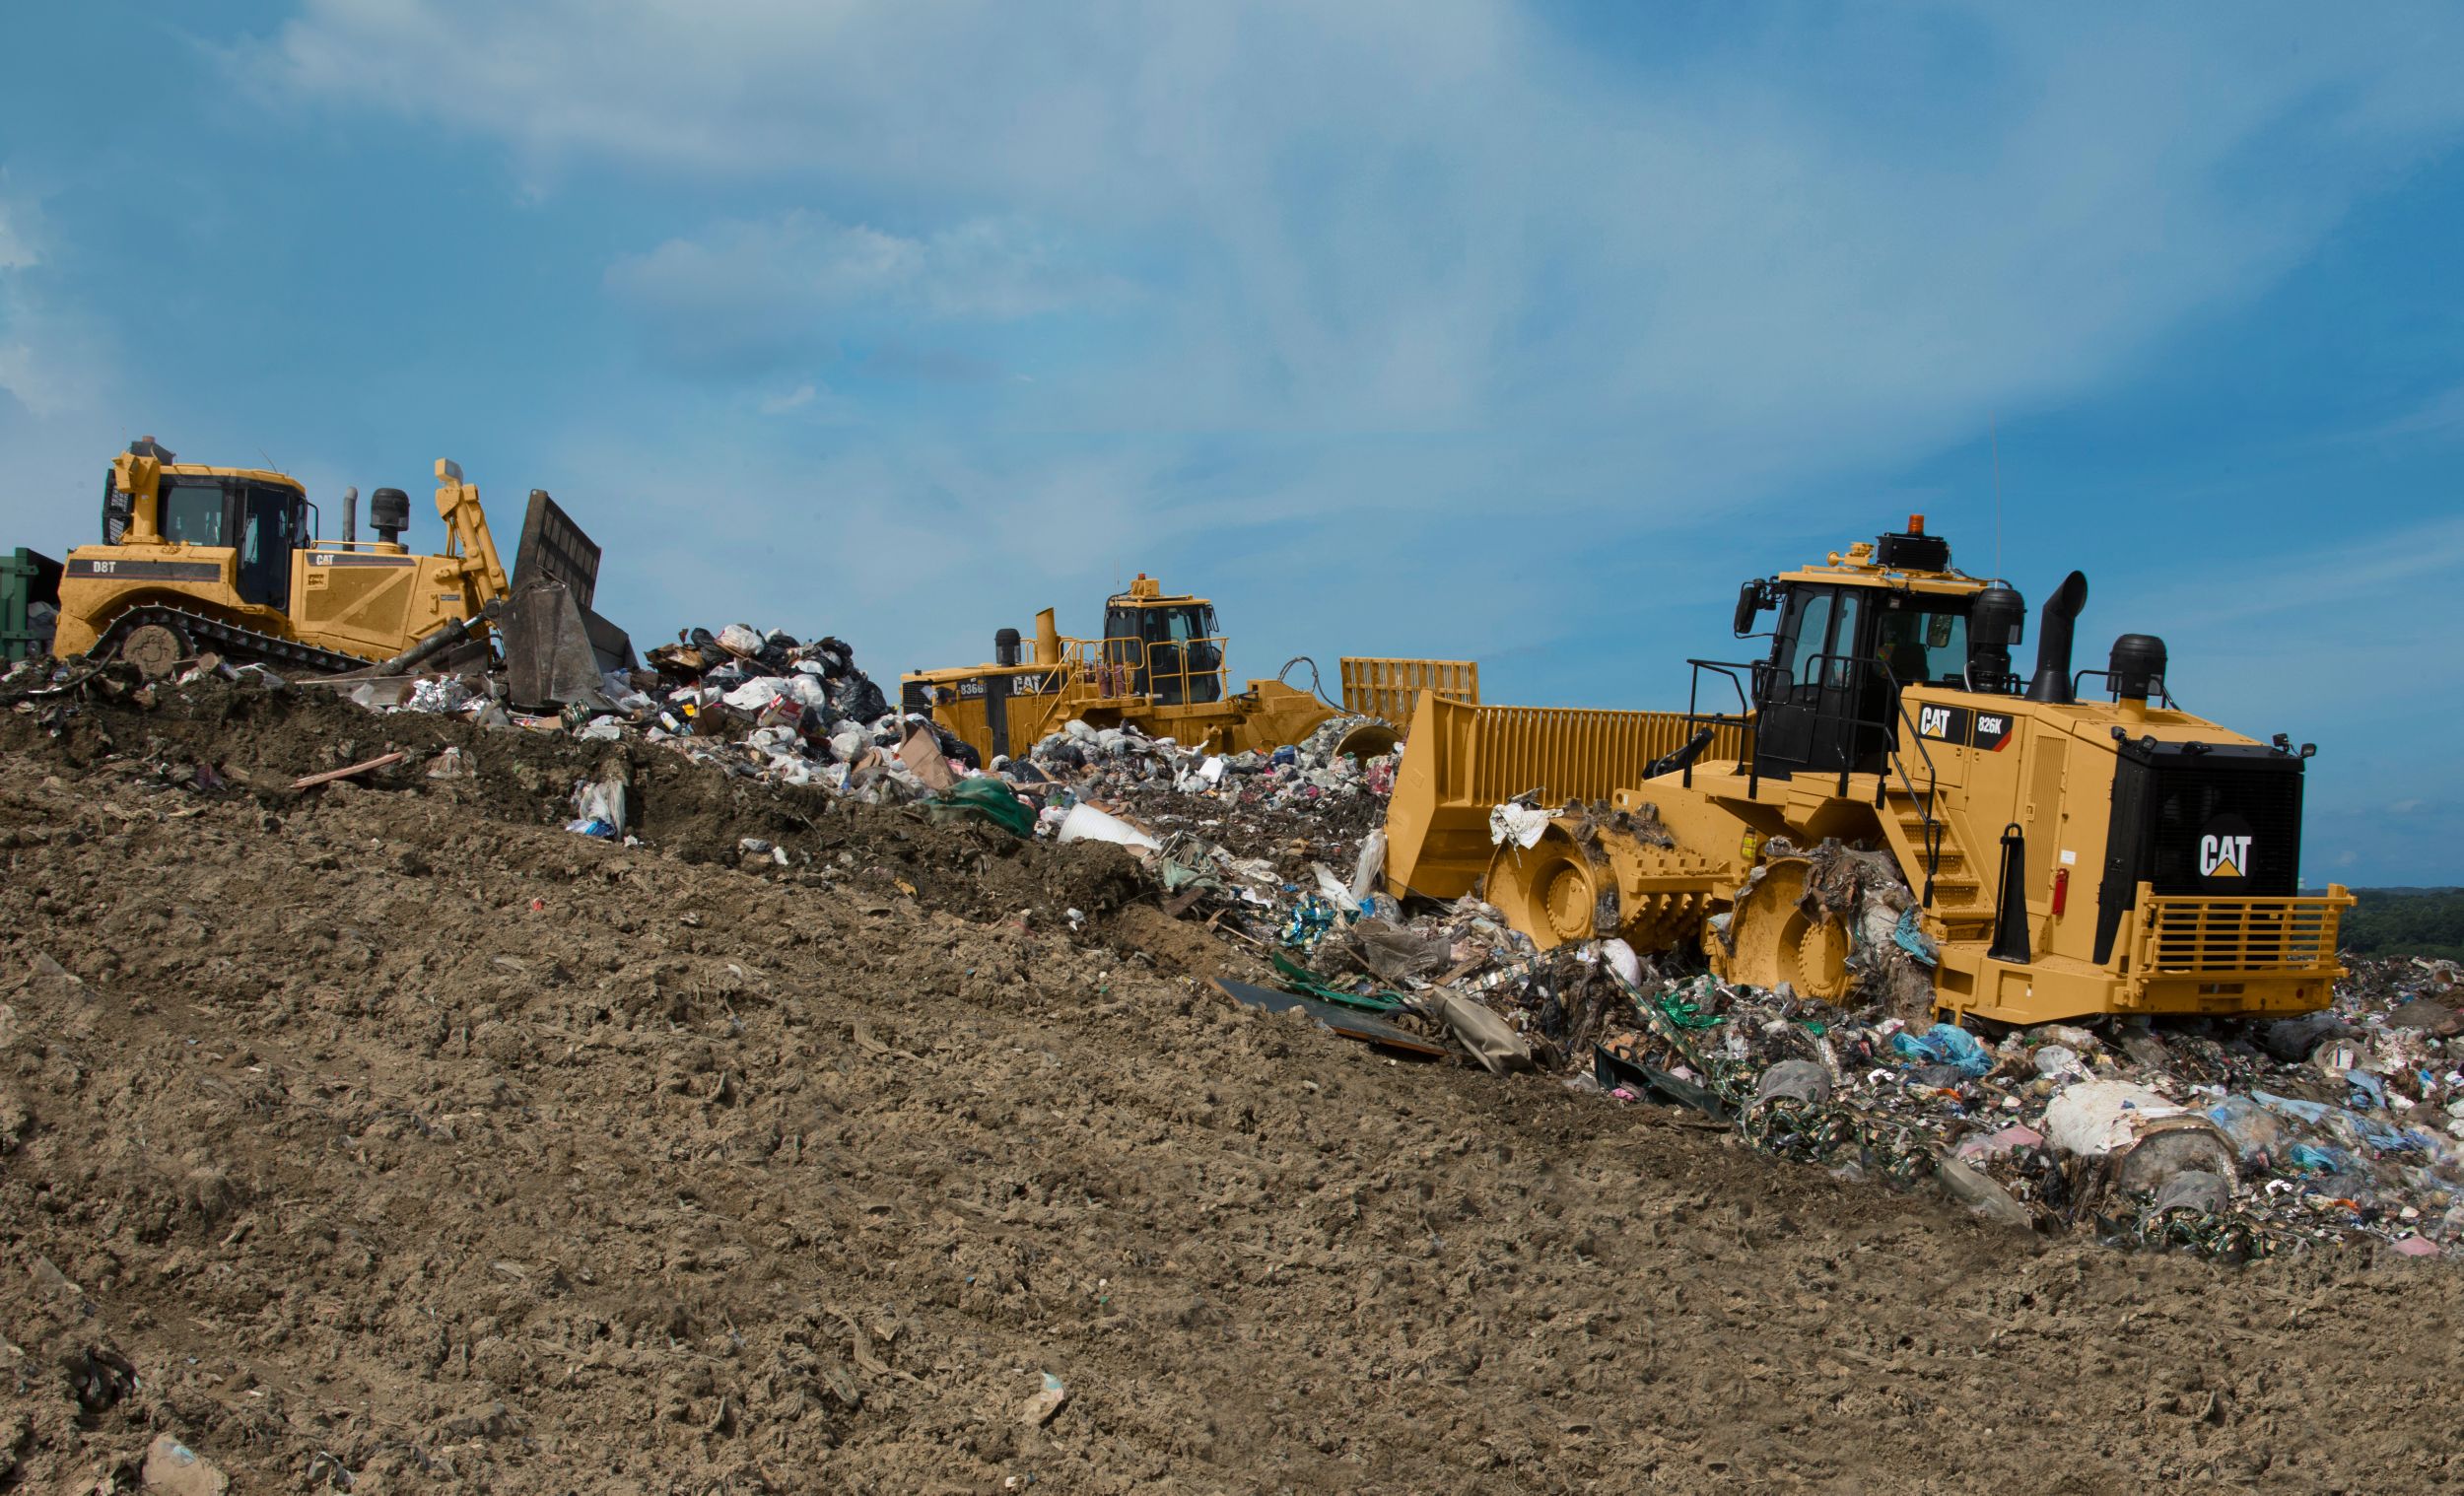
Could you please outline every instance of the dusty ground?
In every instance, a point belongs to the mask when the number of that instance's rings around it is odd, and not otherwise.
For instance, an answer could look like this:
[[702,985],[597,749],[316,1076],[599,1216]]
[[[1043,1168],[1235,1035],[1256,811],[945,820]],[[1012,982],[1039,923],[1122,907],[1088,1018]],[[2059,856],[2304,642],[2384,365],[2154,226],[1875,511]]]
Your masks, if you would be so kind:
[[[1222,956],[1181,942],[1154,959],[1122,953],[1156,929],[1113,850],[1021,848],[993,834],[744,790],[646,749],[636,762],[650,848],[594,844],[546,824],[588,753],[573,745],[226,694],[194,709],[87,714],[55,740],[22,713],[0,726],[0,1489],[87,1491],[171,1431],[253,1492],[1277,1491],[2420,1489],[2453,1481],[2459,1280],[2441,1268],[2349,1255],[2229,1269],[2006,1234],[1918,1200],[1758,1159],[1680,1117],[1454,1067],[1406,1064],[1222,1003],[1186,974]],[[421,752],[470,742],[481,778],[289,793],[291,775],[399,743]],[[737,835],[771,836],[818,859],[785,876],[727,865]],[[1048,1372],[1069,1393],[1048,1425],[1021,1420]],[[198,759],[247,779],[222,792],[185,788]]]

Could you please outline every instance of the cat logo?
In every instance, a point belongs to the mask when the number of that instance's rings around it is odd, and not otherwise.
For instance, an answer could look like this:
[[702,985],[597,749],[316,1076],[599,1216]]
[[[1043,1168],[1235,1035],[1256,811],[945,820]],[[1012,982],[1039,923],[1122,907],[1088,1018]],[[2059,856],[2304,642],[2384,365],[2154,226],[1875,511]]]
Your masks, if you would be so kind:
[[2244,876],[2253,838],[2249,836],[2226,836],[2212,834],[2202,837],[2200,863],[2202,877],[2237,879]]
[[2204,830],[2197,848],[2197,865],[2200,876],[2212,886],[2236,887],[2251,875],[2255,837],[2249,825],[2239,817],[2227,814],[2212,818]]
[[1936,741],[1951,743],[1963,743],[1966,738],[1969,714],[1966,709],[1942,705],[1921,704],[1918,708],[1917,729],[1920,736]]

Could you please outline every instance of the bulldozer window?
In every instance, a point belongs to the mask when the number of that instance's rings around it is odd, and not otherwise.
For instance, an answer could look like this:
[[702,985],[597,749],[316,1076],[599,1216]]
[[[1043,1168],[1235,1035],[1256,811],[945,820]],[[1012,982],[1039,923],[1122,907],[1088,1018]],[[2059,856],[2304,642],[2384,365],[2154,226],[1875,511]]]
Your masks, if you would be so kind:
[[251,487],[243,491],[239,584],[242,596],[247,602],[278,607],[288,605],[292,553],[299,542],[303,516],[299,498],[288,491],[269,487]]
[[220,482],[166,481],[159,491],[159,527],[166,540],[205,546],[222,546],[230,543],[227,538],[227,515],[226,493]]

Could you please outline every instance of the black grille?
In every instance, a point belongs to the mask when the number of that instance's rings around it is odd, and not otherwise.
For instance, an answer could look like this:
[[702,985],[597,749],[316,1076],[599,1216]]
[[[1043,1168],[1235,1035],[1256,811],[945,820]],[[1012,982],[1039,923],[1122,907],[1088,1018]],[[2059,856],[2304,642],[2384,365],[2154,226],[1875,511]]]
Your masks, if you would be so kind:
[[2299,762],[2275,754],[2243,758],[2213,753],[2184,759],[2167,755],[2155,766],[2145,876],[2158,895],[2192,895],[2215,892],[2199,871],[2201,837],[2222,818],[2234,817],[2246,824],[2253,839],[2244,880],[2234,892],[2255,897],[2288,896],[2297,893],[2302,784]]
[[[2299,759],[2255,745],[2224,745],[2194,752],[2179,744],[2124,744],[2117,751],[2104,873],[2099,890],[2095,959],[2101,963],[2110,957],[2139,883],[2148,882],[2157,896],[2291,897],[2298,892],[2302,767]],[[2200,872],[2204,839],[2225,833],[2250,837],[2248,865],[2238,881],[2213,880]]]

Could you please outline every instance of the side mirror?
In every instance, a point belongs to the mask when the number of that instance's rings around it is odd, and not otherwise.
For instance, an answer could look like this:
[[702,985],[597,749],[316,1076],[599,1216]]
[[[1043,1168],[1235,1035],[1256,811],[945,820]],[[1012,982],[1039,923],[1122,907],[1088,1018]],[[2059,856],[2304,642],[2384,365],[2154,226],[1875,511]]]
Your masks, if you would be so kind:
[[1733,621],[1733,635],[1743,638],[1748,635],[1759,612],[1774,605],[1775,598],[1766,583],[1758,579],[1750,579],[1742,583]]

